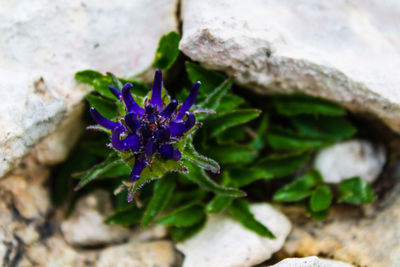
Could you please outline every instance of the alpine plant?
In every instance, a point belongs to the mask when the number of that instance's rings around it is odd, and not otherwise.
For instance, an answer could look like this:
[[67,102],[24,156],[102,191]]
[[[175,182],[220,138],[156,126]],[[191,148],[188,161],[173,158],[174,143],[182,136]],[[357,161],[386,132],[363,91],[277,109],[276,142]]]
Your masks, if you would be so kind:
[[[182,157],[181,152],[178,148],[174,147],[196,124],[196,119],[194,114],[189,111],[196,99],[200,86],[200,82],[195,82],[192,87],[189,96],[180,106],[177,100],[173,99],[168,104],[164,103],[168,96],[162,97],[162,74],[161,70],[157,69],[153,80],[151,98],[145,97],[143,105],[137,104],[131,94],[132,84],[128,83],[124,84],[121,90],[112,85],[108,87],[115,97],[119,99],[123,105],[125,110],[125,115],[118,117],[114,120],[105,119],[95,108],[91,107],[90,112],[94,120],[101,126],[111,131],[111,144],[108,145],[118,151],[126,154],[127,153],[135,158],[129,178],[132,183],[141,179],[141,174],[145,168],[151,168],[155,156],[158,155],[165,160],[180,161]],[[129,202],[133,199],[132,184],[128,200]]]

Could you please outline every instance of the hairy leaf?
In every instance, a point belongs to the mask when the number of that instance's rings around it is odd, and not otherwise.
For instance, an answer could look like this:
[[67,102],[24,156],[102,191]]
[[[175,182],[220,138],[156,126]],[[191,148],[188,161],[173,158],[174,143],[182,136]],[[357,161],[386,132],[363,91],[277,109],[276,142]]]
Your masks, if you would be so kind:
[[232,93],[227,93],[229,94],[224,95],[221,100],[217,108],[216,109],[216,113],[219,114],[223,114],[227,112],[229,112],[236,109],[236,108],[245,103],[245,100],[242,98]]
[[227,91],[230,89],[233,82],[233,78],[229,78],[220,85],[213,91],[209,94],[205,100],[201,103],[199,105],[201,108],[206,109],[215,110],[219,105],[223,96],[226,95]]
[[257,157],[258,153],[255,149],[244,145],[234,144],[227,144],[225,145],[220,145],[213,147],[207,151],[208,155],[214,159],[221,164],[227,164],[232,163],[243,164],[248,163],[252,161]]
[[188,142],[185,147],[182,153],[182,157],[203,168],[214,173],[219,173],[220,169],[220,167],[218,163],[212,159],[211,159],[199,154],[194,148],[193,144],[190,142]]
[[218,195],[216,195],[206,206],[206,212],[209,213],[218,213],[220,212],[229,206],[232,202],[234,198],[226,196]]
[[157,223],[158,224],[169,226],[174,226],[179,227],[190,226],[200,222],[204,219],[205,215],[203,207],[197,203],[190,203],[190,204],[180,207],[158,220]]
[[257,220],[251,212],[248,204],[245,200],[241,199],[234,199],[229,209],[230,213],[246,228],[262,236],[267,237],[271,239],[275,239],[276,238],[272,232],[265,226]]

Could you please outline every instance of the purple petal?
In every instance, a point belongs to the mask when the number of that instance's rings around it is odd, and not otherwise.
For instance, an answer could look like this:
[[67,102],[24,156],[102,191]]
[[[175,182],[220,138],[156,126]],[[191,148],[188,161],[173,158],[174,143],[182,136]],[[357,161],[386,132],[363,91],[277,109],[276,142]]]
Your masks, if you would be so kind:
[[157,119],[157,117],[154,112],[154,105],[150,104],[149,104],[145,107],[146,117],[147,121],[150,123],[154,123]]
[[127,150],[126,143],[121,141],[120,138],[120,137],[124,130],[122,126],[122,125],[114,128],[112,135],[112,141],[111,139],[112,145],[113,147],[118,150]]
[[181,158],[181,154],[179,150],[175,148],[174,147],[173,158],[171,158],[175,161],[179,161]]
[[175,122],[171,122],[169,125],[169,129],[171,132],[171,136],[174,137],[178,137],[182,136],[194,126],[196,121],[195,117],[192,113],[188,112],[187,113],[187,120],[183,122],[179,123]]
[[115,96],[117,98],[120,100],[121,100],[122,96],[122,94],[120,90],[114,86],[110,86],[108,87],[109,89]]
[[152,87],[152,96],[150,102],[152,104],[158,107],[158,110],[161,110],[162,106],[161,90],[162,86],[162,74],[161,70],[157,69],[155,72],[155,74]]
[[123,86],[122,91],[122,97],[125,103],[128,112],[133,112],[141,115],[144,113],[144,109],[137,104],[134,100],[131,94],[130,89],[134,86],[130,83],[127,83]]
[[141,124],[137,119],[137,114],[132,112],[130,112],[125,115],[125,122],[126,124],[132,132],[136,132],[137,129],[140,128]]
[[146,156],[151,156],[153,154],[154,150],[154,140],[153,138],[149,138],[145,145],[144,149]]
[[180,107],[179,112],[176,118],[175,117],[175,121],[181,120],[194,103],[196,99],[198,94],[199,88],[201,84],[200,82],[195,82],[192,87],[189,95],[185,101]]
[[174,150],[173,146],[170,144],[165,144],[161,146],[159,150],[160,153],[164,158],[171,159],[173,158]]
[[100,125],[107,129],[112,130],[116,127],[118,126],[122,126],[121,124],[107,119],[102,116],[95,108],[91,107],[90,109],[90,113],[94,120]]
[[157,142],[166,142],[170,139],[171,135],[171,133],[168,127],[164,125],[160,126],[160,129],[157,130],[155,134]]
[[131,181],[135,181],[139,179],[140,179],[140,175],[143,170],[146,166],[146,163],[144,158],[137,156],[136,155],[135,162],[135,163],[131,173],[130,176]]
[[122,141],[124,145],[122,145],[128,149],[131,149],[135,151],[139,149],[140,147],[140,139],[137,135],[133,134],[135,135],[130,135],[125,139]]
[[147,125],[143,124],[140,128],[139,130],[141,135],[144,139],[150,138],[153,134],[152,131]]
[[174,99],[165,107],[165,109],[159,114],[163,117],[166,118],[170,118],[173,113],[176,109],[178,105],[178,101]]

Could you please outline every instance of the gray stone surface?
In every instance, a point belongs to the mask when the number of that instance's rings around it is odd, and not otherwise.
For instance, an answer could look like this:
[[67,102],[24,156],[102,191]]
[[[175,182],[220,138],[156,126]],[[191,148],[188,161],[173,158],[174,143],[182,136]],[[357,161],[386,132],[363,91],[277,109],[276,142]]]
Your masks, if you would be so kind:
[[276,239],[271,239],[262,237],[251,231],[246,229],[239,223],[225,214],[221,214],[209,216],[205,227],[200,232],[186,240],[177,244],[177,248],[185,255],[183,267],[202,267],[207,266],[234,267],[251,266],[262,262],[268,259],[277,251],[282,247],[291,228],[290,221],[281,213],[268,204],[252,204],[251,210],[257,220],[258,220],[270,229],[276,237]]
[[253,1],[227,0],[184,0],[182,5],[183,37],[180,46],[186,55],[210,68],[223,71],[234,76],[239,84],[249,87],[262,94],[279,93],[304,93],[329,99],[355,112],[370,113],[382,120],[394,130],[400,132],[400,44],[400,2],[396,0],[366,0],[346,1],[342,0],[322,1],[309,0],[297,2],[286,0],[257,0]]
[[[92,0],[88,1],[68,0],[57,1],[43,0],[33,1],[24,0],[20,1],[6,1],[0,5],[0,52],[0,134],[0,177],[17,164],[40,140],[56,130],[63,120],[82,99],[88,89],[74,82],[74,72],[89,68],[104,72],[111,71],[120,76],[129,76],[144,70],[151,65],[160,35],[177,29],[176,10],[176,0],[136,1],[127,2],[120,0],[110,2]],[[51,143],[55,151],[64,151],[63,144]],[[42,155],[42,159],[46,160],[46,156]],[[62,160],[59,154],[58,161]]]
[[285,259],[274,265],[271,265],[271,267],[354,267],[353,265],[340,261],[326,259],[322,259],[315,256],[309,256],[311,257],[299,258],[289,258]]
[[386,162],[386,150],[382,145],[374,144],[369,141],[356,139],[338,143],[320,150],[316,155],[314,162],[314,167],[320,171],[325,182],[330,183],[340,183],[342,180],[353,177],[358,176],[369,183],[373,183],[380,175]]

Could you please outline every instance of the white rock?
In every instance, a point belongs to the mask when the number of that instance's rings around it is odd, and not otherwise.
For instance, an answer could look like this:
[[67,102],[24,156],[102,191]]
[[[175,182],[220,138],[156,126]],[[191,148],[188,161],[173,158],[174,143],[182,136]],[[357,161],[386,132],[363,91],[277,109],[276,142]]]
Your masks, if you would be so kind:
[[386,161],[386,152],[384,147],[380,145],[375,145],[368,141],[362,140],[351,140],[332,145],[319,151],[315,157],[314,166],[322,175],[325,182],[332,183],[340,183],[343,179],[359,176],[364,180],[370,183],[374,182],[378,177],[381,172]]
[[61,229],[65,239],[69,244],[77,246],[86,246],[101,245],[121,242],[129,238],[130,232],[127,228],[116,225],[107,225],[103,223],[105,219],[112,214],[113,209],[107,192],[99,190],[84,197],[78,201],[72,214],[69,218],[61,223]]
[[[176,0],[134,1],[95,1],[63,0],[59,1],[41,0],[34,1],[23,0],[19,1],[6,1],[0,5],[0,34],[1,38],[0,45],[0,126],[0,177],[18,163],[20,158],[27,154],[42,138],[55,131],[65,115],[69,113],[82,98],[86,92],[87,88],[77,84],[74,79],[74,73],[79,70],[94,69],[104,72],[111,71],[120,76],[129,76],[142,71],[149,67],[152,63],[158,41],[161,35],[177,29],[176,10]],[[60,152],[62,144],[52,146]]]
[[210,216],[205,227],[198,233],[194,236],[182,242],[177,244],[177,247],[185,256],[183,267],[197,267],[212,266],[225,267],[223,266],[236,267],[251,266],[262,262],[268,259],[283,246],[286,238],[290,231],[291,225],[288,219],[281,213],[268,204],[252,204],[251,210],[257,219],[271,230],[277,238],[274,240],[262,237],[245,228],[239,223],[226,215],[221,214]]
[[184,53],[194,60],[202,63],[210,68],[224,71],[236,77],[237,82],[264,94],[299,92],[330,99],[356,112],[367,112],[377,116],[396,131],[400,133],[400,74],[400,15],[400,0],[368,0],[346,1],[340,0],[322,1],[308,0],[295,2],[287,0],[256,0],[252,1],[230,0],[184,0],[182,5],[183,23],[183,37],[180,45]]
[[271,267],[354,267],[353,265],[340,261],[324,259],[321,259],[315,256],[310,256],[312,257],[298,258],[289,258],[285,259],[274,265],[271,265]]
[[172,242],[168,241],[151,241],[153,242],[137,243],[136,242],[115,246],[108,248],[101,252],[96,265],[98,267],[149,267],[147,266],[168,267],[173,266],[175,259],[175,251]]

